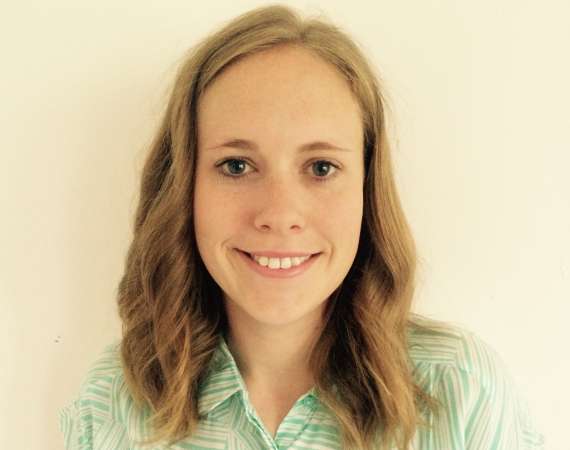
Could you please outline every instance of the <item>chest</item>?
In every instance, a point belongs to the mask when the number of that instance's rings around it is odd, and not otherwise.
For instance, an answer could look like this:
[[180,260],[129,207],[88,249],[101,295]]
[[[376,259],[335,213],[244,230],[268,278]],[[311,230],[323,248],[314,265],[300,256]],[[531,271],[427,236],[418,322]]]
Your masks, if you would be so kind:
[[[330,415],[317,401],[313,395],[307,394],[300,398],[285,412],[282,420],[277,423],[276,411],[282,412],[286,407],[279,409],[269,409],[269,417],[266,410],[260,409],[265,414],[265,421],[248,400],[238,395],[234,396],[209,414],[201,424],[197,434],[187,441],[191,445],[187,448],[197,448],[191,446],[209,441],[211,446],[205,448],[217,448],[231,450],[277,450],[289,448],[326,449],[340,449],[338,430]],[[271,417],[275,422],[267,422]],[[219,436],[218,440],[213,436]]]

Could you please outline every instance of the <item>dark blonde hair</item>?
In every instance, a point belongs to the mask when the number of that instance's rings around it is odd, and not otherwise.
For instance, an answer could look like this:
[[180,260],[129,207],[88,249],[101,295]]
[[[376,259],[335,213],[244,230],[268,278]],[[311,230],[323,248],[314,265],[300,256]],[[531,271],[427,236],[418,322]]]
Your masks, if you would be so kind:
[[378,79],[363,53],[343,31],[321,19],[302,19],[291,9],[281,6],[259,8],[239,17],[203,41],[189,53],[179,72],[163,119],[143,170],[140,199],[134,227],[134,238],[128,254],[125,273],[119,287],[118,302],[124,331],[121,352],[126,383],[135,401],[152,409],[154,435],[151,440],[169,439],[178,440],[194,432],[200,419],[197,406],[200,385],[227,325],[221,291],[204,267],[197,250],[193,226],[193,195],[196,154],[196,128],[197,106],[203,93],[219,74],[238,59],[280,45],[291,45],[311,53],[337,69],[347,82],[360,105],[364,126],[365,158],[364,215],[358,252],[350,272],[328,302],[323,331],[313,351],[312,360],[318,393],[338,422],[344,448],[371,448],[377,445],[382,435],[382,447],[407,448],[420,421],[420,409],[431,400],[414,382],[407,341],[414,280],[415,250],[396,191],[385,125],[384,104]]

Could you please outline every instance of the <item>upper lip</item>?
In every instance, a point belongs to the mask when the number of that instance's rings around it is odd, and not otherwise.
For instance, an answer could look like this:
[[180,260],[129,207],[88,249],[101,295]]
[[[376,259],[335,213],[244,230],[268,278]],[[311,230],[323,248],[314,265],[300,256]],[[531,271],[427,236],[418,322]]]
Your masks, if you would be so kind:
[[254,255],[259,256],[263,256],[271,258],[287,258],[298,257],[311,256],[315,254],[311,252],[289,251],[248,251],[240,250],[252,256]]

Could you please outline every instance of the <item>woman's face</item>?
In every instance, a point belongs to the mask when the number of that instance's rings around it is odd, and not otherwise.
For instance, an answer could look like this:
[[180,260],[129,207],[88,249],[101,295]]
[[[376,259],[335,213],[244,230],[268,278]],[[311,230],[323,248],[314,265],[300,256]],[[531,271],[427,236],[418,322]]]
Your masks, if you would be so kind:
[[345,80],[328,64],[305,51],[289,47],[280,47],[261,52],[240,60],[221,74],[206,91],[199,104],[198,123],[198,153],[195,186],[194,213],[196,239],[201,257],[208,270],[225,294],[225,302],[230,318],[239,316],[268,325],[283,325],[310,318],[319,318],[326,300],[344,279],[356,255],[363,212],[363,130],[360,109]]

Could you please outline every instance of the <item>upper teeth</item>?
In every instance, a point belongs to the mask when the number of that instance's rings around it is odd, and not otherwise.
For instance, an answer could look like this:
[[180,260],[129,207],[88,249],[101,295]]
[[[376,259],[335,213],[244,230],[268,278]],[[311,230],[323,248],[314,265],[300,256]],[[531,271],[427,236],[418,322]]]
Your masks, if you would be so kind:
[[277,258],[262,256],[252,255],[253,260],[257,262],[261,265],[266,266],[271,269],[286,269],[295,266],[297,266],[309,259],[311,255],[301,257],[281,258]]

